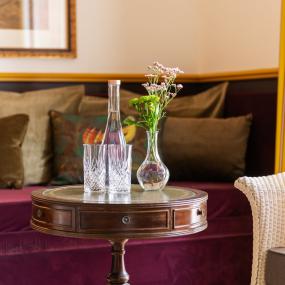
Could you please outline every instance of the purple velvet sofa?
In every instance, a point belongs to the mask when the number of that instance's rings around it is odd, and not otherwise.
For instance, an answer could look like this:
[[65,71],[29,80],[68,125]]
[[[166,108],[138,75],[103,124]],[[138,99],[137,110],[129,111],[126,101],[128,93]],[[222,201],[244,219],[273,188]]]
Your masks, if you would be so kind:
[[[203,232],[190,236],[152,240],[131,240],[127,245],[126,266],[131,277],[130,284],[138,285],[249,285],[251,272],[252,224],[251,212],[248,202],[241,192],[235,190],[232,183],[173,181],[170,184],[195,188],[207,191],[209,195],[208,206],[208,228]],[[41,234],[32,230],[29,225],[31,214],[31,191],[42,187],[28,187],[18,191],[0,190],[0,285],[64,285],[104,285],[111,263],[109,242],[98,240],[84,240],[58,237]],[[264,175],[273,171],[274,153],[276,90],[264,86],[258,90],[247,83],[231,84],[226,101],[226,117],[235,116],[252,113],[254,118],[249,144],[247,158],[247,175]]]

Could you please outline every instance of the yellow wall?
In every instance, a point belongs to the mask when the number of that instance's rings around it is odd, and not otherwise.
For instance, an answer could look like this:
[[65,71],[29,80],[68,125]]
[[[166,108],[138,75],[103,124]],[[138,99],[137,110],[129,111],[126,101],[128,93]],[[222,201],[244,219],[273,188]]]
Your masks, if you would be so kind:
[[278,43],[280,12],[280,0],[172,0],[91,0],[77,0],[78,40],[78,59],[0,59],[0,72],[24,72],[103,73],[140,73],[145,72],[145,66],[149,64],[154,60],[158,60],[167,65],[178,65],[187,73],[201,74],[213,72],[249,70],[253,69],[277,67],[278,63]]
[[203,56],[200,57],[199,71],[203,73],[206,72],[220,72],[232,70],[246,70],[277,67],[278,65],[280,28],[281,0],[217,0],[213,1],[207,0],[200,0],[200,7],[203,18],[203,44],[201,44]]

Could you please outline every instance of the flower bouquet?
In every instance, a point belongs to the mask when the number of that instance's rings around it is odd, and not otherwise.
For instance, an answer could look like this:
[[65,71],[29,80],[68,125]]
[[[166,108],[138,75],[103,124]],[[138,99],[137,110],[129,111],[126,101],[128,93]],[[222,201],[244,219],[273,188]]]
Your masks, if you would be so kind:
[[134,125],[146,129],[148,145],[146,158],[137,171],[137,178],[142,188],[146,190],[160,190],[164,188],[169,178],[169,172],[167,168],[161,160],[158,152],[157,143],[159,121],[166,116],[166,108],[171,101],[175,98],[178,93],[182,88],[181,84],[175,84],[175,81],[178,74],[183,73],[179,68],[164,67],[161,63],[155,62],[152,66],[148,66],[150,73],[146,75],[148,82],[143,84],[149,95],[142,96],[130,100],[130,106],[134,108],[138,113],[138,116],[136,120],[130,119],[125,120],[125,124],[130,125]]

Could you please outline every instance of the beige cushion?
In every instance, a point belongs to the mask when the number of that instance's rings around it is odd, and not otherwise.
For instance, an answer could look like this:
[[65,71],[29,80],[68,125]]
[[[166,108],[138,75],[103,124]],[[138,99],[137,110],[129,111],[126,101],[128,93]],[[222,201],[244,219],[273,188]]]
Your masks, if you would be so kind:
[[169,168],[171,175],[171,179],[180,180],[189,180],[210,181],[214,180],[225,181],[232,181],[236,178],[244,174],[245,168],[245,158],[252,117],[251,115],[223,119],[217,118],[183,118],[167,117],[163,130],[162,143],[162,151],[165,163]]
[[[167,115],[175,117],[223,117],[224,105],[225,99],[228,83],[222,83],[207,90],[198,94],[191,96],[183,96],[179,97],[179,95],[171,102],[167,108]],[[79,113],[86,115],[103,115],[107,113],[108,100],[105,98],[93,96],[85,96],[82,101],[79,108]],[[120,93],[121,94],[120,101],[120,107],[121,111],[127,115],[136,115],[136,111],[131,107],[129,105],[129,100],[137,97],[141,95],[133,92],[122,89]]]
[[205,117],[210,117],[214,118],[223,117],[224,105],[225,99],[228,83],[222,83],[196,95],[179,97],[179,95],[168,105],[167,112],[167,116],[180,117],[194,117],[198,118]]
[[[91,96],[84,96],[80,104],[79,109],[79,114],[81,114],[87,116],[93,116],[94,114],[99,115],[107,115],[108,111],[108,101],[107,97]],[[128,91],[122,89],[120,92],[120,107],[121,111],[125,113],[125,111],[128,115],[135,114],[135,110],[129,109],[129,100],[138,96],[140,96],[140,94],[138,94]]]
[[36,184],[49,182],[51,175],[51,165],[50,161],[52,156],[51,147],[49,116],[49,111],[54,110],[71,113],[73,112],[77,112],[79,104],[84,93],[84,86],[72,86],[60,88],[42,90],[20,93],[0,91],[0,99],[1,103],[0,108],[0,117],[12,115],[20,113],[27,114],[30,120],[26,136],[22,147],[25,176],[25,184]]

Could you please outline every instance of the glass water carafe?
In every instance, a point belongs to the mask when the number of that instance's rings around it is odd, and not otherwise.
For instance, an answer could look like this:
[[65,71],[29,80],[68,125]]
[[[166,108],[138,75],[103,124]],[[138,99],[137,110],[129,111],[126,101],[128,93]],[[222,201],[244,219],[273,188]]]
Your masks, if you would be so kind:
[[[109,155],[110,149],[109,151],[108,145],[121,145],[126,146],[126,141],[124,136],[120,119],[120,80],[108,80],[108,117],[104,135],[103,140],[103,144],[107,145],[107,152]],[[106,187],[109,192],[110,178],[111,174],[109,165],[113,160],[112,158],[109,162],[109,158],[107,154],[106,159]]]
[[103,144],[112,144],[125,145],[126,143],[125,137],[124,137],[120,119],[120,80],[109,80],[108,83],[108,117],[105,131],[103,139]]

